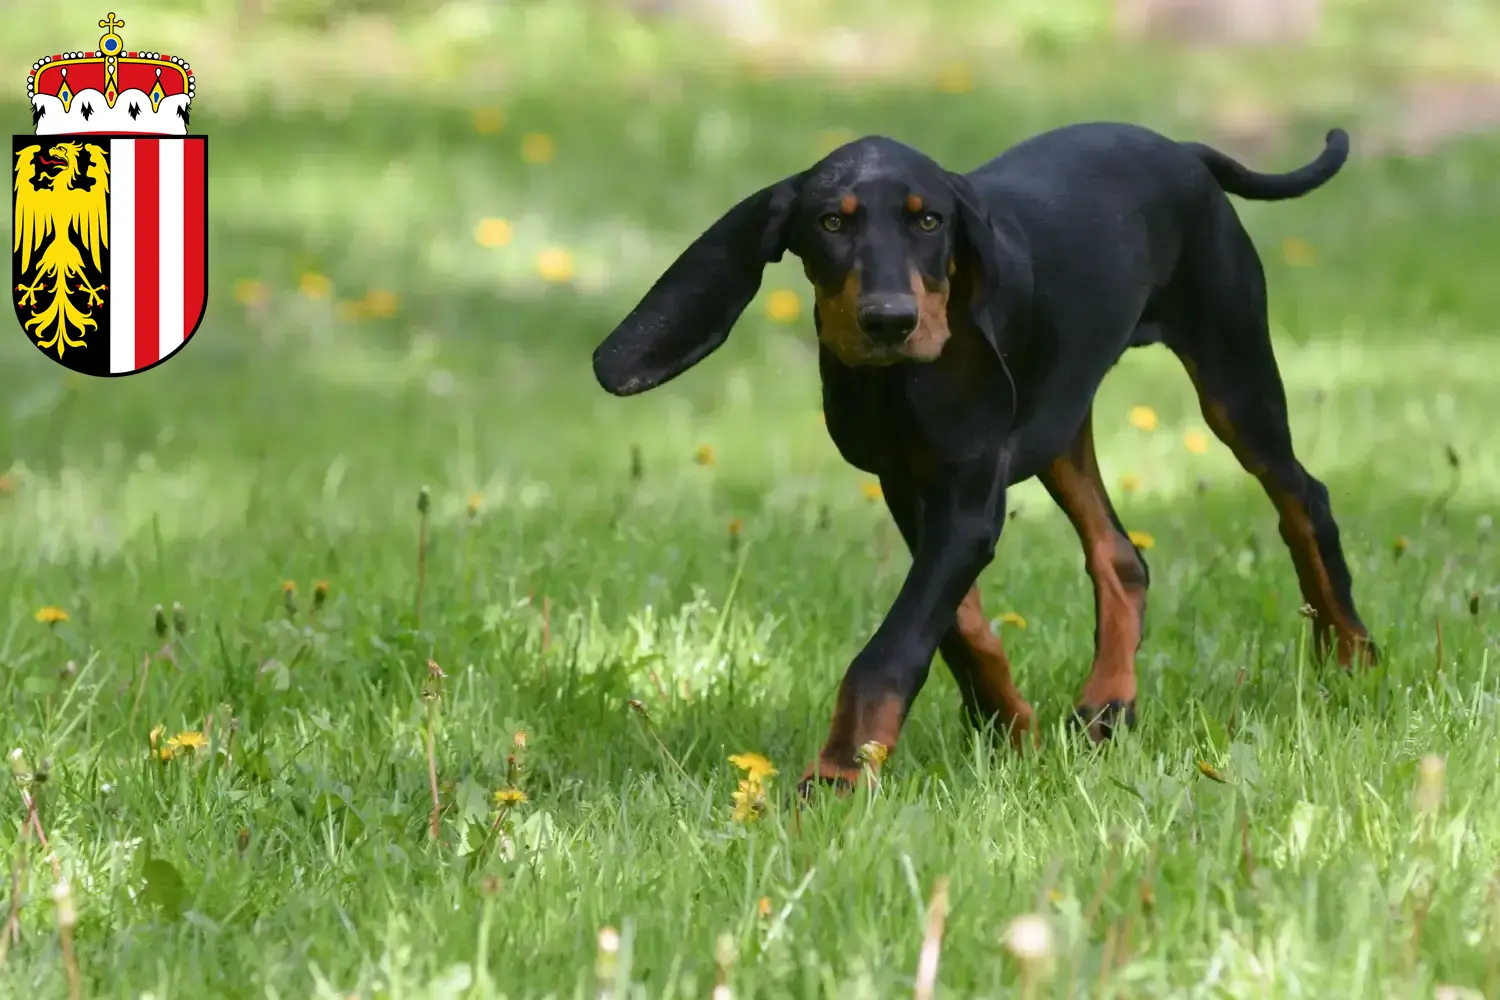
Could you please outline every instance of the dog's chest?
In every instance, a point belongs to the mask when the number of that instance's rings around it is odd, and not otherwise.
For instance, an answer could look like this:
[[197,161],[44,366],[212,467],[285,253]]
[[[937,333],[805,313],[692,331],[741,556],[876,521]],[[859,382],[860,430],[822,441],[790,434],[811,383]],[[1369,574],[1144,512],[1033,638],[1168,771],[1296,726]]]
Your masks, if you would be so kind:
[[990,384],[991,375],[963,364],[908,364],[883,368],[851,368],[824,354],[821,365],[825,420],[830,436],[844,459],[857,468],[876,475],[896,473],[923,475],[941,466],[965,462],[985,453],[994,454],[1003,441],[1010,415],[1009,394]]

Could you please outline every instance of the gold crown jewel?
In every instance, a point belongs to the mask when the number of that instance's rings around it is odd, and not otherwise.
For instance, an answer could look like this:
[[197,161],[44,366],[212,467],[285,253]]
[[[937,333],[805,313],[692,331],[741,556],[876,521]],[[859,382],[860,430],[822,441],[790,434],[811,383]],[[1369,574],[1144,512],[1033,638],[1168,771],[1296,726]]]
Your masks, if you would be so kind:
[[127,23],[111,12],[97,24],[105,30],[93,52],[75,51],[43,57],[35,62],[28,77],[28,97],[33,105],[38,134],[114,132],[142,134],[186,134],[188,111],[196,93],[195,79],[186,60],[157,51],[127,51],[119,31]]

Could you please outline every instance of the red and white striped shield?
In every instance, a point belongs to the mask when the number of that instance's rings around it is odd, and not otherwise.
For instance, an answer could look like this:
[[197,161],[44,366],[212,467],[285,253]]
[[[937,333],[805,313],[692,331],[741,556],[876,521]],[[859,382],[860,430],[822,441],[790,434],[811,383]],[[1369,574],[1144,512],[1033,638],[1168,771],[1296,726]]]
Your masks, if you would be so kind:
[[118,376],[146,370],[175,355],[198,328],[204,316],[207,294],[207,137],[199,136],[62,135],[15,135],[13,299],[21,325],[38,349],[67,368],[89,375]]

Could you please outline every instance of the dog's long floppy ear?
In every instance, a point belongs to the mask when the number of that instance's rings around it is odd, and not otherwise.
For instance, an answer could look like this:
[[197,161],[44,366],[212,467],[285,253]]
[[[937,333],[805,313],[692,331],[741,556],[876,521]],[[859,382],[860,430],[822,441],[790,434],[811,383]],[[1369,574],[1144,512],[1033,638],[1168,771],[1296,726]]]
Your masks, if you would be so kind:
[[593,353],[595,377],[606,390],[618,396],[634,395],[659,386],[692,367],[723,344],[740,315],[758,291],[766,264],[779,261],[787,248],[787,228],[800,183],[800,174],[761,190],[737,204],[690,245],[649,290],[645,297]]
[[1000,294],[1019,302],[1029,298],[1031,290],[1031,275],[1025,248],[1018,244],[1017,235],[997,224],[983,205],[970,181],[964,175],[949,172],[948,180],[957,202],[960,225],[956,250],[970,271],[966,282],[971,298],[971,320],[996,352],[1003,355],[1000,339],[1004,332],[995,329],[993,301]]

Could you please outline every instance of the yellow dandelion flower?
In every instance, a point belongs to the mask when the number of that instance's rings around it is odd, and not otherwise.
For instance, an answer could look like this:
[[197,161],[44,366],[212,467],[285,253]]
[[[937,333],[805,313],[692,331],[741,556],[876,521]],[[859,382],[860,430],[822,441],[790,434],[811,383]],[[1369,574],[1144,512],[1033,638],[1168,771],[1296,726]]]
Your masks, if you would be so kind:
[[478,108],[473,111],[473,126],[476,133],[482,135],[492,135],[497,134],[503,129],[504,115],[498,108]]
[[1200,760],[1197,765],[1198,770],[1206,777],[1218,783],[1227,783],[1226,778],[1214,767],[1206,761]]
[[513,735],[513,746],[517,748],[525,748],[527,745],[528,734],[523,730],[518,730]]
[[761,917],[768,917],[771,913],[771,902],[768,897],[763,896],[759,900],[757,906],[757,911]]
[[974,84],[973,75],[969,67],[961,63],[951,63],[944,67],[939,73],[937,82],[938,88],[941,92],[949,94],[960,94],[967,93],[973,90]]
[[186,731],[178,734],[168,740],[167,746],[175,752],[188,751],[195,751],[207,745],[207,739],[204,733],[196,731]]
[[325,300],[331,295],[333,286],[331,279],[324,275],[316,272],[307,272],[301,276],[299,287],[300,293],[306,298],[316,300]]
[[704,466],[708,466],[714,464],[715,456],[712,446],[706,444],[701,446],[696,450],[694,459],[695,463]]
[[1153,548],[1155,544],[1154,536],[1144,531],[1128,531],[1129,540],[1138,548],[1144,550],[1148,550]]
[[482,494],[476,492],[470,494],[466,507],[467,513],[470,518],[476,517],[481,508],[483,500]]
[[481,220],[476,227],[474,234],[474,241],[479,245],[486,248],[498,248],[508,245],[513,237],[513,230],[509,223],[503,218],[488,217]]
[[69,615],[63,608],[55,606],[44,606],[37,609],[34,615],[36,621],[43,624],[53,625],[69,621]]
[[1141,477],[1135,474],[1126,474],[1121,477],[1120,484],[1122,491],[1128,494],[1138,492],[1142,485],[1142,481]]
[[1149,431],[1156,429],[1158,422],[1158,417],[1154,409],[1148,406],[1136,406],[1131,408],[1128,414],[1129,422],[1140,430]]
[[567,251],[560,248],[548,248],[538,254],[536,260],[537,273],[548,283],[565,283],[572,280],[576,272],[573,256]]
[[764,786],[758,781],[747,779],[738,782],[738,787],[732,794],[733,805],[732,818],[736,822],[747,823],[761,818],[766,812],[768,807]]
[[399,305],[399,299],[395,293],[386,289],[376,288],[368,291],[361,304],[365,314],[378,318],[390,318],[396,315]]
[[1183,444],[1190,453],[1200,456],[1208,451],[1208,439],[1204,433],[1196,429],[1190,429],[1183,434]]
[[853,131],[847,128],[840,127],[821,131],[817,139],[817,145],[823,153],[828,153],[852,141],[855,137]]
[[148,733],[148,740],[149,744],[153,749],[157,747],[159,739],[164,731],[164,724],[158,724]]
[[998,621],[1004,624],[1009,624],[1024,630],[1028,627],[1026,619],[1018,613],[1012,611],[1008,611],[998,616]]
[[544,164],[552,161],[555,155],[555,145],[551,137],[544,133],[530,133],[523,137],[521,145],[521,156],[526,162],[534,164]]
[[856,754],[856,759],[862,764],[878,767],[886,761],[889,755],[889,748],[883,744],[875,741],[870,741],[861,745]]
[[265,285],[259,281],[252,279],[238,279],[234,285],[234,297],[236,301],[245,306],[252,307],[260,305],[268,298],[269,292]]
[[866,500],[873,502],[883,499],[883,491],[881,485],[877,482],[866,482],[861,485],[861,491]]
[[1282,254],[1285,261],[1290,267],[1308,267],[1315,263],[1316,253],[1313,247],[1306,241],[1297,237],[1289,237],[1282,242]]
[[787,289],[779,289],[771,293],[766,302],[766,313],[768,317],[777,322],[788,323],[795,321],[801,314],[802,305],[800,296],[794,291]]
[[494,792],[493,797],[495,804],[503,806],[510,806],[525,803],[530,800],[524,791],[514,788],[504,788]]
[[280,584],[280,589],[286,594],[295,594],[297,590],[297,584],[291,580],[285,580]]
[[761,781],[778,773],[770,760],[761,754],[749,752],[732,755],[728,759],[730,763],[746,773],[748,779],[754,781]]
[[737,537],[742,533],[743,523],[740,518],[733,518],[728,522],[727,531],[731,537]]

